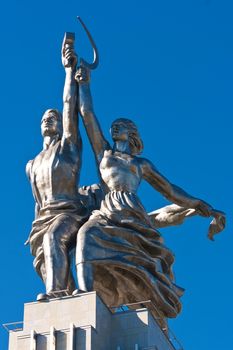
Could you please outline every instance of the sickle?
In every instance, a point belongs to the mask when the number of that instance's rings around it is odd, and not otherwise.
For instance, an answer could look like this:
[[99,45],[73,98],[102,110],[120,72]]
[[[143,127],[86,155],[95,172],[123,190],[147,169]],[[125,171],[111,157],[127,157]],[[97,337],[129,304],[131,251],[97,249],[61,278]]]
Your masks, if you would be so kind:
[[98,68],[97,67],[99,63],[99,56],[97,47],[89,31],[84,23],[80,17],[79,16],[77,17],[84,29],[89,39],[93,49],[93,52],[94,58],[92,63],[89,63],[82,58],[80,60],[80,64],[81,66],[85,66],[90,69],[92,70],[96,68]]

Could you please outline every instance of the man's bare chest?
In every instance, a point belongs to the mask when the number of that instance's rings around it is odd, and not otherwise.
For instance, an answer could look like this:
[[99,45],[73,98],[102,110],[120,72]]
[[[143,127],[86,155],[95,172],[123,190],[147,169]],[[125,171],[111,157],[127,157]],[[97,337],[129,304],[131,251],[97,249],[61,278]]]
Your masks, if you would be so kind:
[[73,159],[67,155],[65,156],[60,152],[53,150],[47,150],[43,151],[34,159],[32,167],[32,172],[35,184],[42,183],[40,184],[46,183],[51,180],[59,180],[63,181],[65,179],[70,179],[74,177],[77,172],[78,162]]

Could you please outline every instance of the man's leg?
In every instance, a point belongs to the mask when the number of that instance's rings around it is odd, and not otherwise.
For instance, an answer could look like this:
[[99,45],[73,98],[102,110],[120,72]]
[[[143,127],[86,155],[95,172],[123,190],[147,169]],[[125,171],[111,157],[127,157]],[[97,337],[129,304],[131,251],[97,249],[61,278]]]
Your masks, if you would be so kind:
[[94,253],[93,248],[88,244],[90,239],[92,242],[93,224],[91,220],[84,224],[78,232],[76,248],[76,265],[78,285],[79,290],[87,292],[89,291],[93,291],[94,278],[93,273],[93,267],[92,263],[88,261],[89,257],[86,253],[87,251],[90,256]]
[[33,262],[33,265],[35,269],[45,284],[46,284],[46,272],[44,258],[44,254],[42,246],[37,247],[36,256]]
[[77,271],[78,285],[80,290],[83,291],[87,292],[89,291],[93,291],[93,268],[91,263],[87,263],[78,263],[80,264],[76,265]]
[[45,260],[46,276],[46,293],[48,294],[54,291],[64,290],[67,289],[68,281],[71,282],[70,278],[70,267],[69,252],[72,247],[75,243],[76,236],[78,231],[78,222],[73,218],[66,215],[61,215],[56,219],[50,227],[48,232],[44,235],[43,242],[43,248]]
[[[68,280],[67,287],[67,289],[69,294],[71,295],[76,288],[76,284],[73,276],[72,270],[70,265]],[[69,258],[70,264],[71,266],[72,259],[71,253],[70,255],[69,253]]]

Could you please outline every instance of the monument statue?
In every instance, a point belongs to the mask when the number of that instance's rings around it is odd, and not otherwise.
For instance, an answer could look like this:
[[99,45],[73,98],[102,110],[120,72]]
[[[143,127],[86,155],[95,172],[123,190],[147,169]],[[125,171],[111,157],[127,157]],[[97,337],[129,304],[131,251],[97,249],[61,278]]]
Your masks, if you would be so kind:
[[48,109],[44,114],[41,121],[41,130],[43,138],[43,150],[37,155],[35,159],[28,162],[26,169],[27,174],[31,183],[33,193],[35,200],[35,218],[28,241],[30,244],[32,254],[35,256],[34,262],[34,266],[37,272],[43,280],[46,286],[46,294],[39,294],[38,300],[51,296],[54,292],[68,289],[71,294],[75,287],[74,281],[70,269],[70,265],[69,252],[75,245],[78,230],[87,217],[87,210],[81,204],[77,194],[77,185],[80,175],[82,152],[82,142],[78,127],[77,90],[77,85],[74,78],[76,68],[77,58],[73,46],[74,38],[72,34],[67,34],[64,39],[62,51],[62,62],[65,69],[65,81],[63,97],[63,115],[57,109]]
[[[138,156],[143,150],[143,144],[136,126],[130,119],[120,118],[112,122],[111,135],[114,143],[112,148],[105,138],[94,112],[90,89],[90,70],[83,64],[78,70],[75,77],[79,85],[79,109],[94,153],[99,172],[103,190],[105,196],[101,203],[100,209],[93,212],[88,221],[79,230],[76,249],[76,262],[79,287],[84,291],[96,290],[107,305],[111,306],[136,302],[142,300],[150,300],[156,306],[152,313],[161,320],[167,317],[176,317],[181,309],[180,298],[184,291],[174,283],[172,268],[174,257],[171,251],[164,245],[162,237],[156,228],[160,226],[167,226],[171,215],[171,224],[175,224],[175,217],[178,216],[178,222],[186,216],[197,214],[206,217],[214,216],[209,233],[210,237],[224,227],[224,220],[223,213],[215,210],[207,203],[200,199],[193,197],[177,186],[169,182],[156,168],[149,160]],[[157,191],[174,204],[148,215],[137,195],[137,191],[141,180],[145,180]]]
[[[90,70],[98,66],[98,52],[95,44],[84,23],[80,20],[89,38],[94,50],[94,60],[91,64],[82,59],[76,71],[77,57],[74,50],[74,36],[71,32],[65,35],[62,50],[62,62],[66,73],[63,100],[63,115],[55,109],[48,109],[42,117],[41,130],[44,138],[43,149],[36,158],[28,163],[27,172],[36,204],[35,216],[28,242],[35,257],[34,267],[46,285],[46,294],[39,294],[38,301],[53,297],[54,293],[66,290],[74,294],[95,290],[108,306],[116,306],[150,299],[152,307],[151,312],[163,325],[166,317],[176,317],[181,309],[180,299],[184,290],[175,284],[172,270],[174,255],[165,245],[158,228],[181,224],[187,218],[197,214],[206,217],[213,216],[208,235],[210,239],[225,227],[225,214],[215,209],[206,202],[190,195],[163,176],[149,160],[139,156],[143,149],[143,144],[136,126],[133,121],[121,117],[112,123],[111,132],[113,143],[112,148],[104,136],[99,122],[94,111],[90,89]],[[100,179],[100,185],[78,188],[81,165],[82,144],[78,126],[78,111],[81,116],[96,159],[97,169]],[[141,180],[145,180],[157,191],[173,203],[148,214],[136,193]],[[70,252],[76,245],[76,262],[78,286],[76,290],[70,267]]]

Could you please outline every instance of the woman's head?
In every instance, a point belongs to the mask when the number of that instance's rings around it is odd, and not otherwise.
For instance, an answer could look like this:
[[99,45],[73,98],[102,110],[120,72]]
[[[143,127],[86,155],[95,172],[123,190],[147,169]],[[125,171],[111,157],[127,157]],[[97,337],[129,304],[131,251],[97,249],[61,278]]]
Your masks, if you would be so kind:
[[115,120],[112,124],[111,129],[110,129],[112,137],[114,141],[122,140],[123,141],[127,139],[128,139],[130,148],[132,155],[136,155],[141,153],[143,149],[143,143],[141,139],[137,128],[133,121],[130,120],[125,118],[120,118]]

